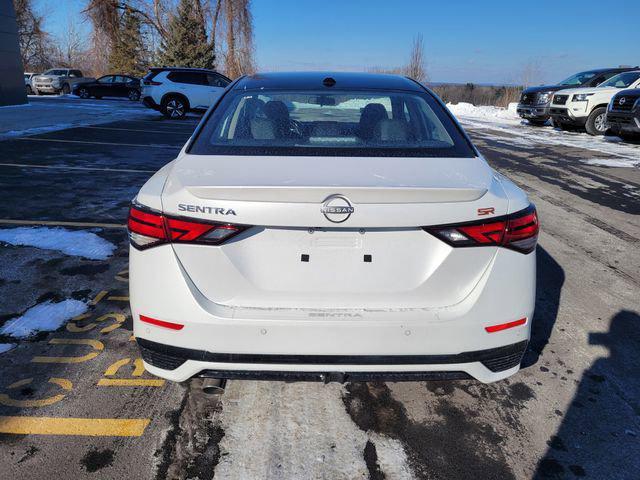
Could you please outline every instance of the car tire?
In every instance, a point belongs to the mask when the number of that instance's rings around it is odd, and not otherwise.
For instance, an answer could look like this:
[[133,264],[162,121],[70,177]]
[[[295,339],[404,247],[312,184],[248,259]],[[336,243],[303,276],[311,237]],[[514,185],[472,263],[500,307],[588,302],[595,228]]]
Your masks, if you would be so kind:
[[592,112],[589,116],[585,125],[585,128],[588,134],[593,136],[604,135],[608,128],[606,120],[606,107],[598,107],[592,111]]
[[62,93],[66,95],[70,94],[71,90],[69,85],[68,84],[64,84],[62,87]]
[[136,89],[130,89],[128,93],[128,96],[129,100],[136,102],[139,101],[140,97],[140,91]]
[[161,106],[161,111],[166,118],[173,119],[184,119],[188,110],[188,102],[183,97],[176,95],[169,95],[162,99]]
[[90,93],[88,89],[86,88],[80,88],[78,91],[78,96],[83,99],[87,99],[90,98]]

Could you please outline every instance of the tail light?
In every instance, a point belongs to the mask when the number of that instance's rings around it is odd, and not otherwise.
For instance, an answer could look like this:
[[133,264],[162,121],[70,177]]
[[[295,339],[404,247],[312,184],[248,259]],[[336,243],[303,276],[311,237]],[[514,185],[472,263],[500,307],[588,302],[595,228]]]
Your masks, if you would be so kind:
[[134,203],[129,209],[128,227],[130,242],[136,248],[141,250],[166,243],[191,243],[198,244],[219,245],[247,229],[250,226],[212,222],[168,216]]
[[532,203],[528,208],[512,214],[481,221],[431,227],[424,227],[425,230],[453,247],[499,246],[515,250],[524,253],[530,253],[535,249],[539,230],[539,223],[535,207]]
[[162,82],[160,82],[149,80],[143,80],[143,84],[147,86],[158,86],[162,85]]

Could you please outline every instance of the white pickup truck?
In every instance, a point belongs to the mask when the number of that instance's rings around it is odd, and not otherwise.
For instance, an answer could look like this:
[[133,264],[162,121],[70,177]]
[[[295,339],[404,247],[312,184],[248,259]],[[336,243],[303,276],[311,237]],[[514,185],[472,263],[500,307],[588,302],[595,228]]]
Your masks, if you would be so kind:
[[69,94],[76,83],[92,81],[96,79],[92,77],[84,77],[81,71],[76,69],[60,68],[55,68],[47,71],[40,75],[34,76],[31,83],[33,91],[37,95],[44,93],[50,93],[59,94],[57,93]]
[[555,93],[549,109],[549,113],[556,127],[563,129],[570,127],[584,127],[589,135],[604,135],[608,128],[606,117],[607,107],[612,98],[623,89],[636,88],[640,87],[640,69],[629,71],[614,76],[595,87],[569,89],[561,90]]

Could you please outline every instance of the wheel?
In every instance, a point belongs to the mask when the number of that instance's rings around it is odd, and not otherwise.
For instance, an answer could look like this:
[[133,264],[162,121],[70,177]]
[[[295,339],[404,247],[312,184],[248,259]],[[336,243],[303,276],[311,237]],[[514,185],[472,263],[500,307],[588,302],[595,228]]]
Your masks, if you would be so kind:
[[71,90],[69,85],[68,84],[64,84],[62,88],[62,93],[66,95],[70,94]]
[[606,107],[600,107],[593,110],[593,111],[589,116],[585,125],[585,128],[588,134],[595,136],[598,135],[604,135],[604,134],[608,128],[608,125],[606,119]]
[[29,85],[26,86],[26,91],[27,95],[33,95],[34,93],[32,87]]
[[88,89],[83,87],[78,90],[78,96],[83,99],[87,99],[90,98],[90,93]]
[[530,125],[539,127],[547,125],[546,124],[547,120],[537,120],[529,119],[528,121]]
[[134,101],[138,101],[140,98],[140,91],[136,89],[131,89],[130,91],[129,89],[128,96],[129,100]]
[[161,110],[165,117],[173,119],[183,119],[186,115],[188,108],[186,101],[182,97],[171,95],[163,99],[161,106]]

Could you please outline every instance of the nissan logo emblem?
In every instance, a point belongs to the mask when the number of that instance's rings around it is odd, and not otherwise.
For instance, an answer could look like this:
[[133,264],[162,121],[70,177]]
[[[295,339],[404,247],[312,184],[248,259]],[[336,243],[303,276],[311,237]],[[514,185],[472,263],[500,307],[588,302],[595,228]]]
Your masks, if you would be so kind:
[[626,103],[626,99],[627,98],[624,97],[620,98],[619,103],[621,105],[625,103]]
[[333,223],[341,223],[346,221],[354,212],[354,208],[345,196],[336,194],[328,197],[322,204],[321,211],[328,220]]

